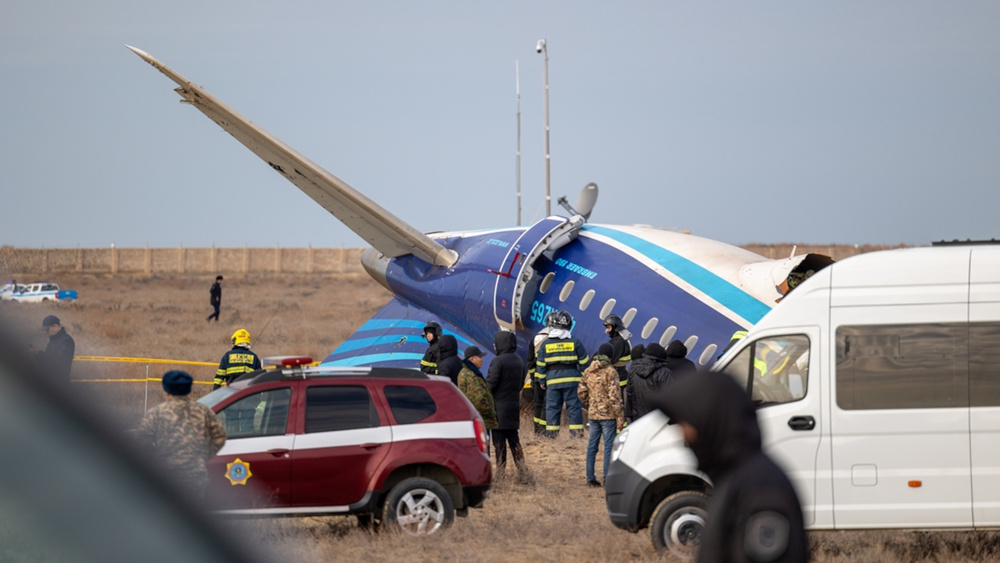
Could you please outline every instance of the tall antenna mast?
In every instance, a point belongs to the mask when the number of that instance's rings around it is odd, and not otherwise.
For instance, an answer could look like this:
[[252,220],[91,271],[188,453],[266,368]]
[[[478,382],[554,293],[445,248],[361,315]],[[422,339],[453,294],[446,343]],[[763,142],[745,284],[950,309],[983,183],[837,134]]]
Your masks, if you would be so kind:
[[549,140],[549,95],[548,72],[548,55],[546,39],[540,39],[536,46],[537,53],[544,53],[544,107],[545,157],[546,195],[545,201],[546,207],[546,216],[551,215],[550,163]]
[[516,189],[517,211],[517,225],[521,226],[521,154],[520,141],[521,133],[520,114],[520,106],[519,71],[518,60],[515,61],[517,112],[516,110],[516,131],[517,135],[516,142]]

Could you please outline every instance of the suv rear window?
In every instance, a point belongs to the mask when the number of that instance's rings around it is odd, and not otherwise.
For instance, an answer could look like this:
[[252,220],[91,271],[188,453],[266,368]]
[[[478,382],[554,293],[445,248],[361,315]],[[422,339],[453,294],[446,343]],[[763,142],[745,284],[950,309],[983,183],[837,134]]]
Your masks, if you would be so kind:
[[366,387],[342,385],[338,386],[312,386],[307,389],[306,396],[305,433],[311,433],[366,428],[379,426],[379,417]]
[[412,424],[425,419],[435,413],[437,409],[436,404],[431,396],[424,388],[415,386],[386,386],[384,392],[394,417],[399,424]]

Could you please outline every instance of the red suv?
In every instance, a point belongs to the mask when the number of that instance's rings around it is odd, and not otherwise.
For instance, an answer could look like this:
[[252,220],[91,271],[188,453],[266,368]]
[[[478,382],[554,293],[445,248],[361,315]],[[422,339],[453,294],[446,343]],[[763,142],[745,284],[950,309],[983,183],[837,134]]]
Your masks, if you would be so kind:
[[469,507],[480,508],[491,486],[491,472],[485,427],[475,408],[448,379],[427,375],[415,369],[365,367],[345,368],[301,367],[309,358],[268,358],[264,363],[283,367],[248,374],[200,399],[215,411],[225,425],[229,439],[208,465],[210,480],[207,496],[213,508],[221,513],[237,515],[289,515],[356,514],[362,525],[382,524],[414,534],[429,534],[452,523],[455,514],[466,516]]

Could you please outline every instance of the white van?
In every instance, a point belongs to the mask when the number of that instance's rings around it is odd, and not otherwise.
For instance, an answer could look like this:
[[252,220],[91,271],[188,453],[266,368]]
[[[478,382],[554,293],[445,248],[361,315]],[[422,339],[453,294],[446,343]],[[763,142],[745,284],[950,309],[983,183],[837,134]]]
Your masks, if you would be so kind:
[[[766,451],[785,469],[797,491],[808,529],[919,528],[1000,528],[1000,244],[949,244],[939,246],[878,252],[854,256],[819,271],[788,295],[712,367],[740,381],[759,405],[758,416]],[[683,553],[698,541],[712,484],[699,471],[678,430],[657,410],[630,425],[616,440],[605,488],[609,516],[617,526],[633,532],[651,525],[654,546]]]

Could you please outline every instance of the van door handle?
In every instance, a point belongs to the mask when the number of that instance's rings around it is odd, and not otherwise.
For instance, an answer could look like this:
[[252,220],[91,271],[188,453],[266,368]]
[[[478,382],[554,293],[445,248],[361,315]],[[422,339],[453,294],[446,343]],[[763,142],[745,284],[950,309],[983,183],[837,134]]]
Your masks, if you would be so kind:
[[816,424],[815,419],[811,416],[797,416],[791,418],[788,422],[788,426],[792,429],[797,431],[810,430],[814,429]]

